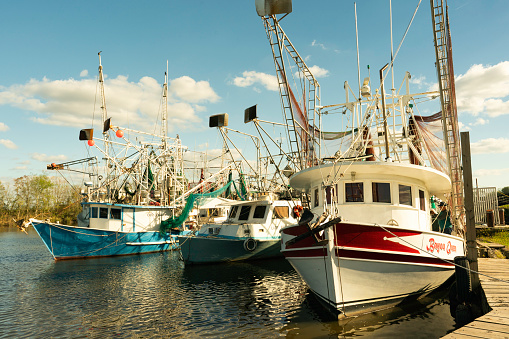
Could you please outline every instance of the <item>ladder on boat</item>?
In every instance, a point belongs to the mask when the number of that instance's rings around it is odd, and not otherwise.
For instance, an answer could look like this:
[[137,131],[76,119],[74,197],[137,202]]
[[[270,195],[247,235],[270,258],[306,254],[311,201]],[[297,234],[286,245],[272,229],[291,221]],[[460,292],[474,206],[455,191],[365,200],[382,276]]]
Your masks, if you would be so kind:
[[455,91],[454,76],[452,58],[451,39],[447,12],[444,13],[444,7],[443,0],[430,0],[431,4],[433,26],[438,78],[442,110],[442,119],[444,140],[449,170],[449,175],[452,183],[451,204],[451,211],[454,223],[458,227],[462,229],[465,222],[464,200],[463,193],[463,178],[461,166],[461,150],[460,146]]
[[[320,103],[320,87],[317,81],[284,32],[278,22],[275,16],[266,16],[262,17],[273,55],[278,83],[284,120],[288,134],[289,142],[290,152],[294,158],[295,165],[302,169],[313,165],[317,159],[317,153],[315,150],[315,145],[318,149],[318,157],[320,157],[320,137],[315,137],[315,123],[320,120],[317,110]],[[307,94],[305,107],[301,108],[298,104],[299,98],[295,98],[288,82],[283,55],[285,50],[292,60],[293,59],[300,72],[307,81],[307,88],[305,83],[301,84],[304,88],[303,93]]]

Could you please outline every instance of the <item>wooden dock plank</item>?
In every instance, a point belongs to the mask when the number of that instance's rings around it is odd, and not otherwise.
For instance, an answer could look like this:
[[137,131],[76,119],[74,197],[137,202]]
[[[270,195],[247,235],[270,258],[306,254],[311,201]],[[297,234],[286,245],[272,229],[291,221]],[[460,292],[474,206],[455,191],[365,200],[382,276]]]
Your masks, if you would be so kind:
[[456,338],[505,338],[509,339],[509,259],[478,258],[478,265],[480,274],[479,277],[488,302],[490,306],[493,310],[487,314],[443,337],[447,339]]

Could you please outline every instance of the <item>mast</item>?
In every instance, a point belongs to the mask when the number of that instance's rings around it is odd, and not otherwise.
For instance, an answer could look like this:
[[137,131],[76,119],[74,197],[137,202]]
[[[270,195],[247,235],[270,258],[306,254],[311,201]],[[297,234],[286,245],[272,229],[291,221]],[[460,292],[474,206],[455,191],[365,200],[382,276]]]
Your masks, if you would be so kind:
[[165,74],[165,80],[163,86],[163,97],[162,118],[162,123],[161,130],[162,128],[161,135],[163,136],[162,141],[163,145],[163,149],[167,149],[167,131],[168,127],[167,122],[167,105],[168,83],[168,59],[167,61],[167,68]]
[[463,185],[463,178],[461,166],[461,152],[459,136],[453,67],[452,58],[452,51],[450,31],[447,10],[444,15],[444,9],[443,0],[430,0],[431,6],[437,72],[442,111],[442,120],[444,140],[449,174],[452,184],[452,189],[450,203],[452,219],[457,231],[462,232],[464,228],[464,221],[465,213],[464,208]]
[[111,187],[109,178],[111,172],[110,168],[110,164],[109,157],[110,159],[109,150],[109,127],[105,129],[105,125],[107,118],[107,114],[105,94],[104,87],[104,82],[103,69],[101,61],[101,55],[102,51],[98,52],[99,60],[99,69],[98,67],[99,75],[99,82],[101,102],[101,113],[103,129],[104,148],[107,174],[106,181],[106,187],[108,200],[112,201],[111,200]]

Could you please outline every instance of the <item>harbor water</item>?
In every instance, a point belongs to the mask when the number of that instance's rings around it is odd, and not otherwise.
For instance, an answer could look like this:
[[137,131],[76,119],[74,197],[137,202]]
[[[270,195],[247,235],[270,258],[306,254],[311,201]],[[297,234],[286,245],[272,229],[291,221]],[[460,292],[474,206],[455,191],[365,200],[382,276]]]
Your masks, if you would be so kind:
[[446,288],[421,300],[406,304],[403,308],[395,308],[356,318],[339,321],[326,311],[310,292],[299,276],[284,259],[258,261],[249,263],[236,263],[185,267],[179,259],[179,251],[111,258],[63,261],[55,262],[34,230],[30,229],[28,235],[11,228],[0,228],[0,338],[272,338],[277,337],[300,338],[338,338],[357,337],[380,338],[438,338],[456,329],[454,319],[450,316]]

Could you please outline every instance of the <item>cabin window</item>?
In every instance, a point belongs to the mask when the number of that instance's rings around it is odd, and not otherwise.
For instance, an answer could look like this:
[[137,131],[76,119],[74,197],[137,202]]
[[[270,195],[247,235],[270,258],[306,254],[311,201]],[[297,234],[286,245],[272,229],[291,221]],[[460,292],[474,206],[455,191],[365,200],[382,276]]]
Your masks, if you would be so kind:
[[247,205],[249,206],[242,206],[240,212],[238,219],[239,220],[248,220],[250,212],[251,206]]
[[357,182],[355,183],[345,183],[345,196],[346,202],[362,202],[364,201],[363,190],[363,183],[361,182]]
[[238,206],[233,206],[230,212],[229,217],[230,219],[234,219],[236,215],[238,210]]
[[319,190],[318,188],[314,190],[314,207],[320,206],[319,205]]
[[425,195],[423,190],[419,190],[419,196],[420,210],[424,211],[426,210],[425,201]]
[[289,217],[289,207],[287,206],[275,206],[274,208],[274,212],[275,218],[280,219],[284,219]]
[[412,197],[411,186],[403,185],[399,185],[399,204],[404,205],[413,206],[412,199]]
[[108,219],[108,208],[101,208],[103,207],[99,208],[99,218],[106,219]]
[[121,218],[121,209],[117,208],[111,208],[110,211],[110,217],[111,219],[115,219],[120,220]]
[[253,218],[262,219],[265,217],[265,214],[267,206],[256,206],[253,214]]
[[391,203],[390,183],[379,183],[373,182],[372,185],[372,194],[373,202],[390,203]]
[[92,207],[91,210],[91,218],[98,218],[98,208],[96,207]]
[[326,194],[326,200],[327,204],[331,204],[333,200],[337,200],[335,198],[337,195],[337,185],[333,186],[327,186],[325,190]]

